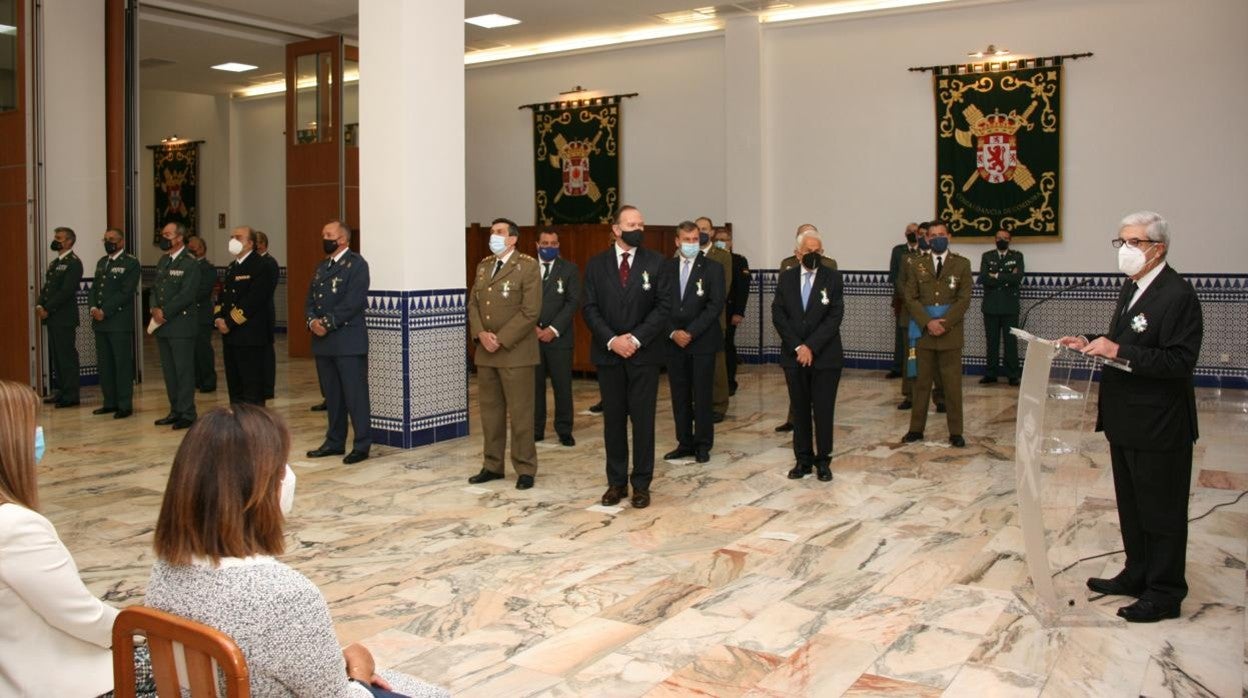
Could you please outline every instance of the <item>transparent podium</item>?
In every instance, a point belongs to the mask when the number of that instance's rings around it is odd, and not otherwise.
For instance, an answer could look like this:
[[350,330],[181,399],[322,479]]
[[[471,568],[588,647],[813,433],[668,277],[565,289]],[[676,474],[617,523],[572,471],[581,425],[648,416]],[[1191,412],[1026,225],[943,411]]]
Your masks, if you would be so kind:
[[1032,584],[1014,588],[1016,595],[1040,622],[1047,627],[1064,626],[1112,625],[1116,621],[1089,608],[1084,580],[1058,575],[1089,552],[1075,540],[1080,527],[1078,517],[1088,492],[1105,473],[1096,465],[1091,454],[1105,451],[1104,436],[1095,433],[1096,408],[1092,393],[1094,372],[1102,369],[1131,371],[1127,363],[1089,357],[1014,327],[1010,332],[1027,344],[1017,407],[1015,451],[1017,497],[1026,563]]

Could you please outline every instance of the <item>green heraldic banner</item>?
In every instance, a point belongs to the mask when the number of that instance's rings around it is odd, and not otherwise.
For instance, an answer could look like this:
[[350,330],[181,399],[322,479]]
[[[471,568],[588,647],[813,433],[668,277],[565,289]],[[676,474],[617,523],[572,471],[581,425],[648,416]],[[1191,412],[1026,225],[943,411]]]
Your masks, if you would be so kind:
[[534,120],[535,186],[536,222],[540,225],[608,222],[619,201],[620,96],[532,105]]
[[153,199],[155,204],[154,219],[154,241],[159,242],[161,229],[168,223],[183,223],[191,234],[197,233],[197,218],[198,152],[200,141],[147,146],[153,151],[154,163]]
[[1015,238],[1060,238],[1060,96],[1061,64],[989,72],[951,72],[947,69],[937,70],[934,79],[937,119],[937,216],[949,222],[952,233],[964,237],[993,236],[998,229],[1010,230]]

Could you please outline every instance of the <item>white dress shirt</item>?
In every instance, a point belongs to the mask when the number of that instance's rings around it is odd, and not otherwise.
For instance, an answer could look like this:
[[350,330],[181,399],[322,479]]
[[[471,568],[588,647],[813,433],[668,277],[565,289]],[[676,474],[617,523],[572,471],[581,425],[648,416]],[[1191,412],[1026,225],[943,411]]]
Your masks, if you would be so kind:
[[1166,266],[1166,262],[1163,262],[1136,281],[1137,288],[1126,308],[1127,311],[1135,304],[1148,287],[1153,282]]

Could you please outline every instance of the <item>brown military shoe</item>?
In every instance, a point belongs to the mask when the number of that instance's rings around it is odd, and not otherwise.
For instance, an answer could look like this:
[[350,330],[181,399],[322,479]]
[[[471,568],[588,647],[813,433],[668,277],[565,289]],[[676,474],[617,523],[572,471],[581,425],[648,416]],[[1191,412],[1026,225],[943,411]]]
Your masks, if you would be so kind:
[[628,490],[627,486],[613,486],[608,487],[606,491],[601,498],[601,504],[604,506],[615,506],[624,498],[628,496]]

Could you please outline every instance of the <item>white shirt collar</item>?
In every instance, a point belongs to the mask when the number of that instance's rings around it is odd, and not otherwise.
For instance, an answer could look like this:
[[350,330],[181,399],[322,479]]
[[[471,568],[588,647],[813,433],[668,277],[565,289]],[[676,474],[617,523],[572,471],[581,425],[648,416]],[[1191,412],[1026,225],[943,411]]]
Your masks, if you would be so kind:
[[249,257],[252,252],[251,250],[247,250],[241,257],[236,258],[236,261],[241,264],[247,257]]
[[333,263],[338,263],[345,254],[349,251],[350,247],[346,247],[332,257]]
[[508,251],[501,257],[496,257],[496,263],[501,261],[504,265],[516,251],[513,247],[512,249]]
[[110,260],[114,261],[120,256],[124,253],[124,249],[120,249],[112,255],[108,255]]
[[1136,281],[1137,289],[1133,297],[1132,302],[1140,297],[1140,296],[1162,271],[1166,267],[1166,263],[1163,262]]
[[176,251],[169,253],[170,255],[171,261],[175,260],[187,249],[184,245]]
[[637,248],[629,249],[631,250],[624,250],[617,242],[614,246],[615,252],[617,259],[617,266],[619,265],[622,259],[622,255],[626,253],[630,254],[632,259],[635,260]]
[[945,253],[935,253],[934,251],[930,252],[934,264],[938,260],[944,260],[948,254],[948,249]]
[[58,261],[65,258],[72,250],[68,249],[59,252],[58,255]]

